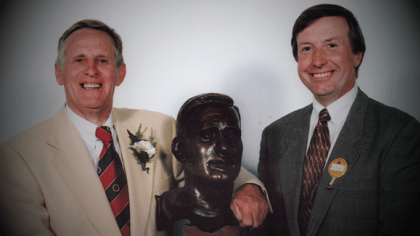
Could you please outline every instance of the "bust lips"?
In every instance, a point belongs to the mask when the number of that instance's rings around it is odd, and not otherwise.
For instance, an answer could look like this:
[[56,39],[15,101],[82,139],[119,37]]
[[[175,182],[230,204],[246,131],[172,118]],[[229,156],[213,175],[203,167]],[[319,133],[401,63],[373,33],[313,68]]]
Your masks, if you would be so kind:
[[234,168],[234,164],[230,161],[228,162],[224,160],[211,160],[207,162],[207,166],[211,168],[212,169],[220,171],[227,171],[229,169]]

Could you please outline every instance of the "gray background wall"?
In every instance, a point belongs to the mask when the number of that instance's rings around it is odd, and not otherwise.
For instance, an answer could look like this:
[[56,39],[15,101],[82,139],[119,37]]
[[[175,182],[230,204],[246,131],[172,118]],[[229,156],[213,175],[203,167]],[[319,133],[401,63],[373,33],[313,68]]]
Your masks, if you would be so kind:
[[[225,0],[201,1],[197,0],[161,1],[150,0],[114,1],[93,0],[85,1],[64,1],[42,0],[37,1],[9,0],[4,5],[0,18],[0,144],[18,133],[55,114],[65,102],[64,89],[56,83],[54,72],[57,42],[62,33],[76,21],[87,18],[102,20],[115,29],[122,37],[124,44],[124,55],[128,70],[125,82],[116,90],[114,106],[152,110],[176,116],[179,108],[186,99],[203,92],[218,92],[230,95],[241,110],[244,148],[243,165],[256,174],[261,133],[265,126],[292,111],[309,104],[312,100],[312,95],[302,84],[297,74],[297,65],[292,55],[290,43],[292,27],[299,14],[306,8],[325,1],[296,0],[292,1],[258,0]],[[367,49],[357,83],[369,96],[385,104],[399,108],[420,120],[420,16],[418,5],[412,0],[385,1],[381,0],[333,0],[328,2],[344,6],[354,13],[360,24],[366,40]]]

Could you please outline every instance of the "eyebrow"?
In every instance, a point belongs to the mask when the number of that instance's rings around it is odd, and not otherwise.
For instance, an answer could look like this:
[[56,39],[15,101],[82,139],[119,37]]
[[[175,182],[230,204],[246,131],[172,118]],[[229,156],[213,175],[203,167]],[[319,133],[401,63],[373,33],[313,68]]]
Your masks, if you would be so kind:
[[331,37],[333,38],[329,38],[323,41],[328,42],[335,40],[338,40],[337,37]]
[[[76,54],[74,57],[76,58],[77,57],[87,57],[86,54],[82,53],[78,53],[80,54]],[[109,57],[109,56],[102,54],[98,54],[100,55],[95,56],[95,58],[105,58]]]
[[[323,41],[324,42],[330,42],[334,40],[338,40],[338,38],[334,36],[335,37],[328,38]],[[308,42],[298,42],[298,46],[301,45],[307,44],[311,44],[311,45],[314,43]]]

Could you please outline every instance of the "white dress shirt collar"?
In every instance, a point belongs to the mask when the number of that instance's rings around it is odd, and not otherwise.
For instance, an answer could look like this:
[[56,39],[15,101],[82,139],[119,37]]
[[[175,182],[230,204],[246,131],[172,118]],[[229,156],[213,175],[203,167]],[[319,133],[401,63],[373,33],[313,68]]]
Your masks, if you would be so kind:
[[[81,117],[74,112],[66,105],[66,109],[69,116],[71,120],[75,126],[84,142],[94,165],[97,169],[99,158],[99,156],[103,146],[103,143],[96,136],[96,129],[98,126],[92,123]],[[110,127],[115,148],[122,161],[121,154],[121,150],[115,130],[113,124],[112,114],[110,114],[107,120],[103,125]]]
[[94,124],[81,117],[71,110],[68,105],[66,105],[66,109],[69,116],[82,138],[86,143],[93,147],[96,140],[95,132],[96,132],[97,125]]
[[[327,107],[326,107],[329,113],[331,118],[330,122],[336,126],[338,126],[343,123],[346,119],[352,105],[357,95],[358,90],[358,86],[356,84],[350,91],[332,103]],[[315,113],[317,117],[318,120],[319,117],[319,112],[325,107],[322,105],[314,98],[313,101],[313,113]]]

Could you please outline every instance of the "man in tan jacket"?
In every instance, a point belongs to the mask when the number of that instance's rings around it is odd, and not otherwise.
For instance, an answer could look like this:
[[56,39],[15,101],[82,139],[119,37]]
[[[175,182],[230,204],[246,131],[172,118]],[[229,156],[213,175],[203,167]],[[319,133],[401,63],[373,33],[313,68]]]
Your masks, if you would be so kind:
[[[171,116],[149,111],[112,108],[114,89],[123,82],[127,70],[122,55],[122,42],[120,36],[112,29],[102,22],[93,20],[84,20],[76,23],[66,31],[60,39],[55,70],[56,78],[59,85],[65,85],[66,103],[56,115],[17,135],[0,147],[0,218],[2,226],[10,235],[159,235],[165,232],[156,230],[155,221],[156,202],[154,197],[178,185],[183,175],[181,166],[171,154],[171,143],[175,135],[175,121]],[[243,227],[257,227],[264,219],[269,207],[263,193],[258,185],[262,186],[258,179],[243,168],[235,182],[236,191],[233,196],[231,207]],[[101,173],[102,149],[116,153],[114,161],[120,163],[125,187],[112,184],[111,190],[119,196],[127,188],[125,197],[128,202],[120,212],[115,210],[115,201],[110,200],[104,189],[104,181],[97,176]],[[134,143],[127,130],[139,140],[152,144],[148,158],[140,158]],[[99,126],[109,128],[111,140],[108,144],[98,139],[95,135]],[[120,225],[122,212],[129,213],[123,218],[127,221]]]

